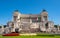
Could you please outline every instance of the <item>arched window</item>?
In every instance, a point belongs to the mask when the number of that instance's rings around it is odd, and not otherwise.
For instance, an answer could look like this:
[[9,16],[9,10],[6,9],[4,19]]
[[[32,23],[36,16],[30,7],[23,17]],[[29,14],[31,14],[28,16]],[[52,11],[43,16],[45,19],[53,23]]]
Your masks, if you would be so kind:
[[47,16],[44,16],[44,20],[47,21]]
[[48,27],[48,23],[45,24],[46,30]]

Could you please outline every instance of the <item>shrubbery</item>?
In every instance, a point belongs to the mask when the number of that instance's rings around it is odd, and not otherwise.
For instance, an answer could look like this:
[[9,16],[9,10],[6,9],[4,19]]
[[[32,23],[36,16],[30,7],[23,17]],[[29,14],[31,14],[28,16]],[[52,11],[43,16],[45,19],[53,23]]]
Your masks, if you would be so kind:
[[37,36],[50,36],[48,37],[52,36],[56,36],[53,34],[49,34],[41,33],[37,33]]

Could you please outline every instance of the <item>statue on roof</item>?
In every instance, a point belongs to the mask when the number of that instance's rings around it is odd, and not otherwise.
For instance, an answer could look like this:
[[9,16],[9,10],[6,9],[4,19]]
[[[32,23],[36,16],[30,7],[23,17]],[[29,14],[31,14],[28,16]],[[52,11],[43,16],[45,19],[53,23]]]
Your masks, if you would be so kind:
[[15,10],[15,12],[18,12],[20,10]]
[[42,12],[46,12],[46,10],[44,8]]

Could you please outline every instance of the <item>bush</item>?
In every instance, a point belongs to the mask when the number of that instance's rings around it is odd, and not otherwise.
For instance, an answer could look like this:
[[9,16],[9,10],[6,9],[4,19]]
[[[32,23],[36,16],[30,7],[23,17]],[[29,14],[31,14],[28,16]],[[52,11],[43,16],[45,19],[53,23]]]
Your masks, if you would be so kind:
[[50,36],[48,37],[53,36],[55,36],[53,34],[49,34],[43,33],[37,33],[37,36]]

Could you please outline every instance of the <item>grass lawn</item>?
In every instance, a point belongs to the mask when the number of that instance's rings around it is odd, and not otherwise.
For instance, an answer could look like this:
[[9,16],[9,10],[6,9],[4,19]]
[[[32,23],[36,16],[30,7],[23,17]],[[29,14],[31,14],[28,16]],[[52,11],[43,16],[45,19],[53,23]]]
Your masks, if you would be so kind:
[[60,38],[60,36],[0,36],[0,38]]

